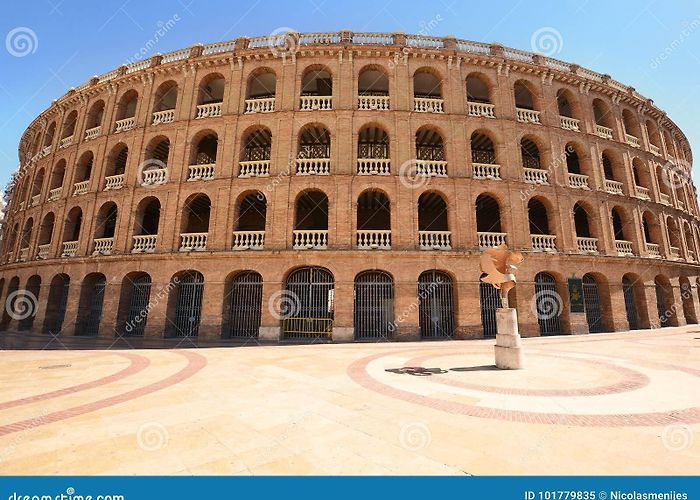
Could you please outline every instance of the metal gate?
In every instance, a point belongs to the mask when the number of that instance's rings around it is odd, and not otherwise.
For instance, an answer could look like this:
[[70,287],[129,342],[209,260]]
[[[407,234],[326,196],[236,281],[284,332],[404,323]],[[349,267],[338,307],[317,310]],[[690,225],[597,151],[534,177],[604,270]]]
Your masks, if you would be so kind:
[[479,285],[480,293],[481,320],[483,328],[483,334],[484,338],[495,338],[497,332],[496,317],[496,310],[501,307],[501,302],[499,290],[492,285],[481,281]]
[[201,318],[201,311],[204,282],[203,276],[197,272],[186,273],[180,280],[177,286],[177,297],[175,313],[174,332],[174,336],[179,337],[193,337],[198,335],[198,331]]
[[355,338],[359,340],[390,340],[394,329],[394,291],[393,280],[388,273],[380,271],[368,271],[358,275],[355,280],[355,293],[354,326]]
[[100,277],[96,279],[90,290],[91,297],[89,297],[90,302],[88,314],[84,324],[82,335],[91,336],[97,336],[102,315],[104,296],[106,285],[106,281],[104,277]]
[[236,275],[231,282],[229,320],[229,329],[228,336],[231,338],[257,338],[261,321],[262,293],[262,276],[256,272],[248,271]]
[[669,326],[667,314],[666,301],[666,292],[663,286],[659,283],[655,283],[655,291],[657,308],[657,312],[659,320],[660,327],[665,327]]
[[454,315],[452,285],[452,279],[445,273],[433,270],[422,273],[419,277],[418,289],[419,305],[419,321],[421,337],[426,339],[449,338],[454,335]]
[[315,340],[321,338],[330,338],[332,334],[333,322],[334,278],[328,270],[318,267],[305,267],[292,272],[287,279],[283,299],[289,307],[282,319],[282,338],[292,340]]
[[557,335],[561,334],[560,315],[562,311],[562,300],[556,289],[556,283],[554,278],[550,275],[546,273],[538,273],[535,278],[536,312],[541,335]]
[[583,276],[583,290],[585,313],[588,325],[589,333],[599,333],[603,332],[603,321],[600,300],[599,288],[595,278],[587,274]]
[[638,329],[638,316],[636,308],[634,293],[634,286],[629,277],[623,277],[622,283],[623,287],[623,294],[625,303],[626,315],[630,331],[631,330]]
[[48,333],[55,335],[59,335],[62,329],[68,302],[70,282],[67,280],[61,285],[59,300],[57,309],[55,313],[55,323],[49,328]]
[[147,320],[151,286],[151,278],[147,275],[139,277],[132,281],[131,298],[128,314],[124,330],[124,336],[143,336]]

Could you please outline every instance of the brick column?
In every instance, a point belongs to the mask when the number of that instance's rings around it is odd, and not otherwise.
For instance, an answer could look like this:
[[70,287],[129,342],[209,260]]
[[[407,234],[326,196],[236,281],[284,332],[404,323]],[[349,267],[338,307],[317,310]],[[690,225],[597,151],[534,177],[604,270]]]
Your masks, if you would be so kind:
[[420,340],[419,315],[419,303],[417,295],[417,284],[414,282],[397,282],[395,285],[395,319],[396,329],[394,332],[394,339],[400,341],[413,341]]
[[354,340],[354,302],[352,298],[354,294],[354,283],[351,281],[337,281],[334,285],[334,313],[333,338],[333,342],[350,342]]
[[480,313],[481,308],[480,299],[480,286],[479,282],[473,282],[456,282],[454,287],[455,295],[455,318],[457,326],[455,334],[455,339],[466,339],[483,338],[483,328]]
[[117,322],[118,311],[121,292],[121,282],[111,282],[108,277],[104,292],[101,318],[98,332],[98,336],[104,338],[114,338],[118,327]]
[[225,295],[225,286],[219,275],[213,275],[209,274],[205,279],[202,301],[200,327],[199,325],[198,338],[205,340],[215,340],[221,338],[223,317],[222,316],[223,306],[222,299]]
[[167,310],[169,295],[172,291],[174,287],[166,277],[157,282],[155,280],[151,285],[148,308],[148,313],[144,330],[144,338],[163,338],[167,327]]
[[259,329],[259,339],[263,341],[278,342],[281,337],[280,320],[278,316],[279,311],[274,311],[274,298],[279,294],[283,287],[283,283],[279,281],[271,281],[263,280],[262,302],[261,311],[261,325]]

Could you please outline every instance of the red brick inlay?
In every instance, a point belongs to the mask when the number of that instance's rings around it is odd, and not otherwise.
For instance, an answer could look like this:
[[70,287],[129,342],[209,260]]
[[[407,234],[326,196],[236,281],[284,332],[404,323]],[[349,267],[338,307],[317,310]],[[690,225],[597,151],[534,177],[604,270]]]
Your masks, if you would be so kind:
[[368,374],[367,367],[370,362],[383,357],[409,351],[402,350],[389,353],[382,353],[359,359],[352,363],[347,370],[348,376],[360,385],[379,394],[452,414],[525,423],[538,423],[542,424],[608,427],[635,426],[658,426],[674,424],[693,424],[700,423],[700,406],[664,412],[620,414],[567,414],[531,412],[484,407],[457,402],[447,401],[398,389],[378,381]]
[[141,397],[174,385],[191,377],[207,365],[206,358],[194,352],[173,350],[172,353],[180,355],[186,358],[188,363],[184,368],[172,375],[154,383],[111,397],[30,419],[17,422],[0,427],[0,436],[2,436],[52,423],[99,410]]

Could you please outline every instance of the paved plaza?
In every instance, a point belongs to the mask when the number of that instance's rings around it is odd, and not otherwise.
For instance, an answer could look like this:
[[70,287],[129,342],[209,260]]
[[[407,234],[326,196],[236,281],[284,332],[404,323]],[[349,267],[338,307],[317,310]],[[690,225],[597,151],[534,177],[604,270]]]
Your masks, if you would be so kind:
[[0,473],[9,474],[533,474],[696,474],[700,457],[700,329],[693,325],[679,328],[580,336],[523,339],[527,368],[519,371],[497,371],[493,366],[493,340],[363,344],[337,344],[159,349],[62,350],[56,341],[49,350],[3,350],[0,374]]

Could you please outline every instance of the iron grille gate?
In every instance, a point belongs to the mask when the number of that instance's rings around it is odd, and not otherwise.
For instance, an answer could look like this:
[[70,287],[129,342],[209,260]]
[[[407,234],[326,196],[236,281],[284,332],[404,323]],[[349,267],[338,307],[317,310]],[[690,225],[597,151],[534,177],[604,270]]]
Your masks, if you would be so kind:
[[658,313],[660,327],[664,327],[669,326],[668,319],[666,314],[667,310],[666,305],[666,294],[664,289],[662,285],[656,282],[655,287],[655,291],[657,307],[657,315]]
[[204,282],[203,276],[197,272],[183,276],[178,285],[177,300],[175,313],[174,336],[179,337],[193,337],[198,335],[198,331],[201,318],[201,311]]
[[234,338],[257,338],[261,321],[262,293],[262,276],[255,272],[245,272],[235,276],[232,282],[230,294],[229,329],[229,337]]
[[394,316],[393,312],[394,298],[394,290],[392,277],[385,272],[375,271],[360,274],[355,281],[355,295],[354,326],[355,338],[359,340],[390,340],[394,329]]
[[104,277],[97,280],[92,287],[90,302],[90,307],[88,312],[88,316],[85,322],[85,326],[83,331],[83,335],[90,336],[97,336],[102,315],[104,296],[106,284]]
[[151,287],[151,278],[148,276],[142,276],[132,281],[131,300],[126,324],[124,331],[124,336],[143,336],[147,319],[149,302]]
[[451,278],[444,273],[436,271],[430,271],[420,274],[418,290],[420,304],[419,309],[419,317],[420,333],[422,338],[448,338],[453,336],[454,332],[453,299]]
[[539,327],[541,335],[557,335],[561,334],[561,329],[559,316],[561,313],[561,299],[556,290],[556,284],[555,280],[551,275],[544,273],[537,273],[535,280],[536,308]]
[[636,309],[634,294],[634,288],[632,282],[627,278],[623,278],[623,293],[625,304],[627,320],[630,330],[638,329],[638,315]]
[[483,328],[483,334],[484,338],[495,338],[497,332],[496,317],[496,310],[501,307],[501,303],[499,290],[492,285],[481,281],[479,286],[480,290],[481,319]]
[[51,285],[49,292],[47,308],[47,314],[45,322],[44,333],[54,335],[60,334],[63,324],[67,307],[70,282],[64,279],[63,283],[56,285]]
[[592,276],[584,275],[583,280],[583,291],[585,312],[587,323],[588,323],[589,333],[601,333],[603,329],[602,315],[600,303],[600,296],[597,282]]
[[282,322],[282,333],[284,339],[297,340],[315,340],[320,337],[331,338],[333,326],[333,305],[334,279],[330,272],[325,269],[316,267],[309,267],[296,270],[288,277],[285,289],[285,299],[290,306]]

